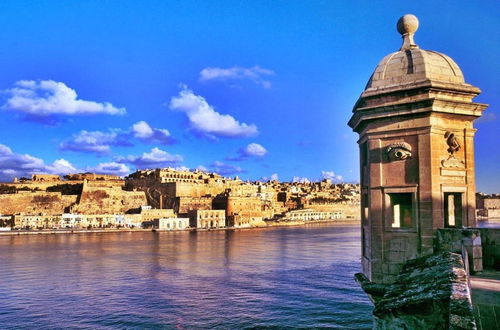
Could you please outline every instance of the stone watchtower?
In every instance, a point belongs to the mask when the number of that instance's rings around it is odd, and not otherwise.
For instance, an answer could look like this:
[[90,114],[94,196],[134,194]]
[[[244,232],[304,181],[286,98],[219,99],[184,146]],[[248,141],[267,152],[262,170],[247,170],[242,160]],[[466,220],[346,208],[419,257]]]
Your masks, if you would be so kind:
[[359,135],[362,217],[362,271],[372,282],[385,283],[392,282],[406,260],[433,253],[433,242],[436,229],[450,227],[471,227],[475,225],[474,132],[473,123],[487,106],[471,100],[481,92],[478,88],[466,83],[459,67],[450,57],[437,52],[420,49],[415,43],[413,38],[419,23],[414,15],[405,15],[397,22],[397,29],[404,39],[401,49],[384,57],[376,68],[353,110],[353,114],[348,124]]

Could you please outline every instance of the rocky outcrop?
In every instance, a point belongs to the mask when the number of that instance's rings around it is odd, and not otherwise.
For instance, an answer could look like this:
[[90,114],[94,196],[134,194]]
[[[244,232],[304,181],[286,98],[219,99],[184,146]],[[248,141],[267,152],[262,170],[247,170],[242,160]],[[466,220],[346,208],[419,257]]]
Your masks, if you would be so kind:
[[374,329],[476,329],[467,274],[465,270],[461,255],[444,251],[443,253],[410,260],[405,263],[401,272],[394,283],[383,287],[364,281],[361,275],[356,275],[364,290],[371,294],[375,305],[374,314]]

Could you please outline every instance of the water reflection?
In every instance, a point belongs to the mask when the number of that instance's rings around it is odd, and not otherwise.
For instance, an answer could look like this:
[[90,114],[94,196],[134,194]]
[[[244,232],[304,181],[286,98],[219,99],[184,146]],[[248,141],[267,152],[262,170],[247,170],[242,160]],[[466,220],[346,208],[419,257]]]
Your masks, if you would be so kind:
[[371,328],[371,307],[365,295],[353,281],[353,274],[359,270],[359,229],[355,227],[342,227],[320,224],[305,227],[203,232],[121,233],[70,235],[39,235],[0,237],[0,276],[0,324],[8,327],[64,328],[68,327],[95,328],[117,327],[136,328],[174,327],[187,328],[233,328],[263,326],[294,327],[324,327]]

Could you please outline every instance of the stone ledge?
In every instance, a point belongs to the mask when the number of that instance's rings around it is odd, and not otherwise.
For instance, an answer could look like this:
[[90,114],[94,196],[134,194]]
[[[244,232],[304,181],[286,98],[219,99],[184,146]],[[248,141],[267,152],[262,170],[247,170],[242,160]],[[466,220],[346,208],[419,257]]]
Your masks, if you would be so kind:
[[385,285],[383,288],[376,284],[364,282],[362,286],[369,294],[378,293],[379,297],[374,300],[375,307],[374,312],[374,328],[381,329],[405,328],[410,329],[420,328],[431,329],[476,329],[467,274],[465,270],[461,255],[454,253],[445,252],[407,261],[404,265],[394,284]]

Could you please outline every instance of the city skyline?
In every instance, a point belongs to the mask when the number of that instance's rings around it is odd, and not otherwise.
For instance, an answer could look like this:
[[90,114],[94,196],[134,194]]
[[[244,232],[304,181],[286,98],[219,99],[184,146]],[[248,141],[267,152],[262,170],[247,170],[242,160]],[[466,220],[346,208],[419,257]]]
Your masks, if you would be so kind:
[[0,111],[0,181],[39,172],[62,174],[84,171],[125,175],[138,169],[162,167],[201,169],[252,180],[277,178],[281,181],[329,178],[335,181],[357,182],[359,178],[357,137],[346,124],[355,103],[378,62],[387,54],[400,49],[401,39],[395,28],[397,18],[407,13],[415,14],[421,22],[414,39],[420,47],[449,55],[461,68],[467,82],[483,90],[474,101],[491,104],[476,124],[476,185],[478,191],[498,192],[500,176],[496,169],[500,154],[490,142],[498,140],[498,80],[500,65],[496,57],[499,46],[498,2],[483,2],[480,8],[467,2],[443,4],[387,2],[386,6],[369,2],[347,4],[331,2],[215,3],[192,2],[168,3],[149,1],[141,4],[132,2],[94,2],[76,3],[7,1],[0,4],[0,17],[6,25],[0,34],[5,49],[0,54],[0,100],[2,107]]

